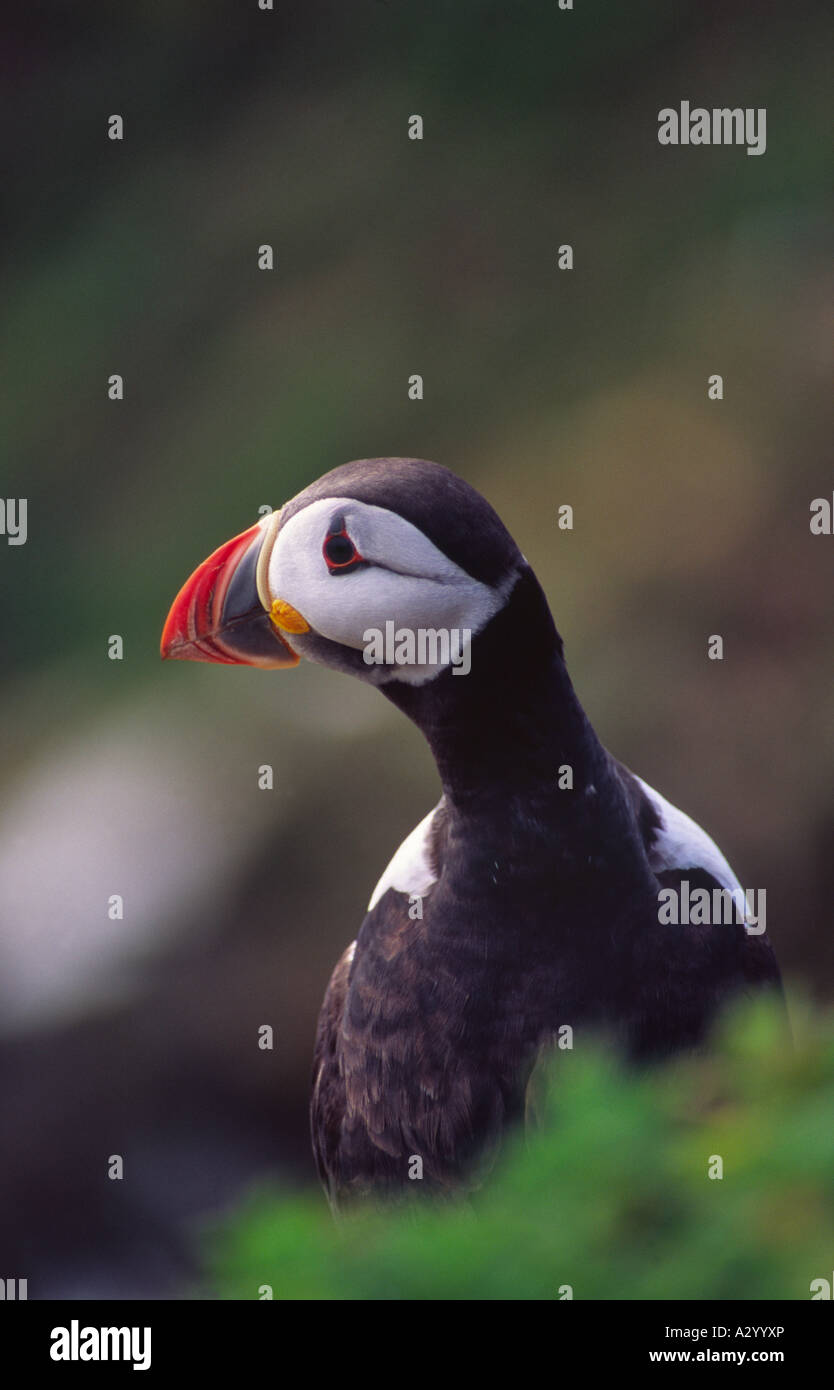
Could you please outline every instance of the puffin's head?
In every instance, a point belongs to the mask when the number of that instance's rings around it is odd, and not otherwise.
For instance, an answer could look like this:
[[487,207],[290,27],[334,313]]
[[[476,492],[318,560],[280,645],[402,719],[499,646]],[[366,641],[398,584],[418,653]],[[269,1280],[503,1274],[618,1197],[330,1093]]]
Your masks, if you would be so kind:
[[473,488],[443,467],[423,460],[393,458],[355,461],[329,472],[282,507],[215,551],[190,577],[173,603],[162,637],[162,657],[270,667],[295,666],[302,656],[381,686],[395,680],[420,686],[448,668],[467,670],[469,644],[504,606],[526,562],[493,509]]

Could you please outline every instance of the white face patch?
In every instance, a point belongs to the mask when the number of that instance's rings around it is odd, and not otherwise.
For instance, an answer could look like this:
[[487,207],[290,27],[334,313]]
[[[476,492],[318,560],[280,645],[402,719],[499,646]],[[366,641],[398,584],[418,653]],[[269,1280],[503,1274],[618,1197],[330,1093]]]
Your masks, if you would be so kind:
[[[355,650],[368,650],[370,630],[385,633],[387,624],[413,632],[440,630],[475,635],[503,605],[507,589],[499,591],[474,579],[442,553],[418,528],[390,510],[346,498],[319,499],[292,516],[279,530],[264,570],[268,601],[283,600],[299,612],[316,634]],[[331,573],[322,550],[334,517],[343,518],[344,530],[367,565],[341,575]],[[391,666],[385,678],[420,682],[431,678],[448,662]],[[290,632],[283,637],[303,653]]]

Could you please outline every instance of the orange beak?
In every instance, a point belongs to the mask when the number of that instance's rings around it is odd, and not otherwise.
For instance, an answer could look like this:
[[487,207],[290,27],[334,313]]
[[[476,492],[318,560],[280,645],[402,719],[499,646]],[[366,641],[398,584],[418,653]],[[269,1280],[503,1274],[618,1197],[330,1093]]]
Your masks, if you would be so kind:
[[247,665],[270,669],[296,666],[300,659],[283,638],[264,607],[258,594],[257,567],[267,528],[264,524],[258,523],[218,548],[196,569],[177,594],[166,620],[161,641],[161,658]]

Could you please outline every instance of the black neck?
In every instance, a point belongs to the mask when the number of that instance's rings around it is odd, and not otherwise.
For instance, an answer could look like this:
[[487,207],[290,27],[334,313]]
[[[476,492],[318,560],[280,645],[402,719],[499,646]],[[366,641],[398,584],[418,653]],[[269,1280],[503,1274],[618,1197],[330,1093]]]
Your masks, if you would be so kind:
[[385,695],[418,725],[431,746],[448,802],[458,810],[471,814],[494,809],[497,802],[524,799],[535,804],[543,800],[567,812],[572,798],[558,787],[559,767],[571,766],[575,790],[581,795],[586,787],[607,776],[608,759],[578,701],[563,661],[562,645],[540,585],[528,567],[521,574],[505,606],[471,643],[471,671],[457,676],[449,667],[436,679],[419,686],[393,680],[381,687]]

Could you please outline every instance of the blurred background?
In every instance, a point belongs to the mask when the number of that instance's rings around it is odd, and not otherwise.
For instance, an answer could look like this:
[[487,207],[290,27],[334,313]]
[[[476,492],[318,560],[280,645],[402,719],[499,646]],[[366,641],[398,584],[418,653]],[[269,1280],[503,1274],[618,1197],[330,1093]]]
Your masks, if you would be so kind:
[[[418,735],[374,690],[314,666],[278,673],[159,662],[158,639],[171,599],[192,568],[216,546],[331,467],[357,456],[416,455],[444,462],[487,494],[548,591],[579,695],[606,746],[716,837],[744,884],[767,888],[768,928],[785,973],[826,1003],[834,991],[834,612],[834,539],[809,534],[809,502],[834,492],[831,444],[830,94],[825,81],[832,34],[826,5],[719,0],[580,0],[566,13],[553,1],[280,0],[273,12],[208,0],[36,3],[8,5],[0,41],[3,185],[1,496],[28,499],[28,543],[0,548],[0,1110],[3,1277],[28,1277],[30,1297],[174,1297],[194,1276],[193,1233],[263,1177],[304,1188],[315,1182],[306,1127],[309,1068],[317,1012],[333,963],[356,931],[372,888],[395,847],[437,799],[436,773]],[[658,146],[657,111],[680,103],[767,108],[767,152]],[[124,115],[124,141],[106,139],[110,114]],[[710,374],[724,375],[725,400],[707,400]],[[260,244],[275,246],[274,271],[257,269]],[[724,636],[724,661],[705,658],[712,633]],[[107,399],[110,374],[124,375],[124,401]],[[561,243],[574,246],[574,271],[556,268]],[[275,766],[275,790],[258,789],[260,764]],[[424,117],[423,142],[406,138],[409,115]],[[560,504],[574,506],[574,531],[557,528]],[[106,1177],[111,1154],[124,1156],[124,1181]],[[411,374],[424,376],[424,400],[407,399]],[[111,634],[123,636],[124,660],[107,659]],[[124,920],[109,920],[110,895],[124,896]],[[275,1030],[273,1051],[257,1048],[261,1024]]]

